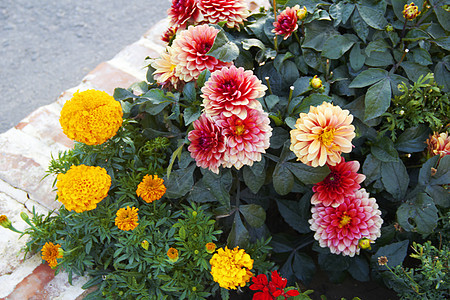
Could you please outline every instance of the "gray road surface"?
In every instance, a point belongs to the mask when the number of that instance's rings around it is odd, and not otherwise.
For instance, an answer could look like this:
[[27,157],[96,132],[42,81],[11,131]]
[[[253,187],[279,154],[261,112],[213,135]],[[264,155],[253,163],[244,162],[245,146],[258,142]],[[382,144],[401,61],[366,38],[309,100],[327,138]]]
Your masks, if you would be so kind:
[[110,59],[127,45],[136,41],[154,24],[166,16],[166,11],[170,6],[171,0],[5,0],[0,0],[0,133],[5,132],[37,108],[55,101],[59,94],[65,90],[78,85],[83,77],[100,63]]

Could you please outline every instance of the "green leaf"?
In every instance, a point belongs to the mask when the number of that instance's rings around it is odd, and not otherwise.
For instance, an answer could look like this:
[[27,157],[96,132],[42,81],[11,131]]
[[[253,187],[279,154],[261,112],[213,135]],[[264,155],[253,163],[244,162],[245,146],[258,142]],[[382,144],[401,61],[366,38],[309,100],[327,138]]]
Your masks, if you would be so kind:
[[226,62],[231,62],[237,58],[239,54],[239,49],[237,45],[229,40],[223,30],[220,30],[215,38],[214,43],[210,50],[206,54],[210,56],[214,57],[221,61]]
[[347,22],[353,12],[355,5],[351,3],[347,3],[340,1],[330,6],[329,12],[331,17],[335,20],[334,25],[336,28],[340,23],[344,24]]
[[388,267],[392,268],[403,263],[403,261],[406,256],[409,243],[409,240],[404,240],[404,241],[393,243],[389,245],[379,248],[377,252],[372,257],[373,263],[378,270],[388,270],[385,266],[381,266],[377,263],[377,259],[382,256],[385,256],[388,260]]
[[424,163],[421,168],[419,172],[419,179],[418,177],[419,184],[421,184],[425,186],[429,184],[431,180],[431,168],[435,168],[437,163],[439,160],[439,156],[433,156]]
[[364,41],[365,43],[369,33],[369,29],[367,25],[362,18],[358,10],[355,10],[352,16],[351,23],[352,26],[355,31],[360,38]]
[[301,48],[308,48],[313,49],[317,51],[322,51],[322,48],[326,40],[330,37],[339,34],[330,24],[328,21],[315,21],[305,25],[305,36],[304,41]]
[[403,39],[405,41],[413,42],[421,40],[426,40],[430,38],[430,37],[427,32],[424,31],[416,28],[412,28],[414,29],[409,30],[406,35]]
[[314,167],[308,166],[302,163],[294,163],[288,162],[290,163],[285,163],[286,167],[290,170],[299,181],[305,184],[314,184],[319,182],[323,180],[331,172],[327,166],[319,167]]
[[432,233],[434,228],[437,226],[438,216],[438,211],[432,199],[427,194],[423,193],[419,193],[415,199],[403,204],[398,208],[397,213],[397,218],[400,225],[407,231],[412,231],[417,232],[421,234],[427,234]]
[[450,37],[448,36],[446,37],[442,37],[434,40],[434,44],[435,42],[438,46],[447,51],[450,51]]
[[431,130],[427,126],[423,125],[407,128],[398,138],[395,143],[395,147],[398,151],[402,151],[408,153],[420,152],[427,147],[426,141],[429,136]]
[[354,41],[347,36],[345,35],[335,35],[330,37],[325,41],[325,42],[322,49],[322,56],[325,57],[332,59],[338,59],[353,46],[354,42]]
[[431,71],[425,66],[423,66],[417,63],[408,61],[403,61],[400,65],[404,70],[408,76],[409,79],[415,82],[418,81],[418,80],[420,76],[424,76],[429,73],[431,73]]
[[310,217],[310,202],[311,194],[307,194],[299,201],[294,201],[288,200],[276,199],[278,209],[285,221],[287,223],[294,229],[300,233],[306,233],[310,232],[310,225],[308,221]]
[[372,51],[380,52],[384,52],[391,47],[389,45],[384,39],[379,39],[369,43],[365,49],[365,52],[367,56],[371,56],[369,55],[373,52]]
[[439,23],[446,31],[450,31],[450,16],[448,11],[443,8],[444,3],[439,0],[431,0],[432,5],[435,13],[438,19]]
[[285,163],[278,163],[275,168],[272,176],[273,178],[273,185],[275,189],[276,192],[281,195],[285,195],[289,193],[292,189],[294,184],[294,176],[284,164]]
[[180,156],[184,146],[184,143],[183,143],[173,152],[170,159],[169,166],[167,168],[167,172],[166,172],[168,180],[170,178],[170,174],[174,163],[176,158],[180,158]]
[[311,257],[304,253],[299,253],[301,252],[296,251],[294,255],[293,263],[292,264],[292,268],[295,275],[299,280],[306,284],[310,283],[316,271],[315,263],[314,262]]
[[230,205],[230,191],[232,183],[232,176],[230,170],[224,170],[220,174],[216,174],[206,169],[202,169],[202,175],[203,173],[202,181],[206,189],[209,190],[214,197],[219,203],[229,210],[231,206]]
[[320,52],[317,52],[311,49],[305,49],[307,48],[303,49],[303,57],[306,64],[310,67],[316,70],[320,73],[324,73],[326,70],[326,59],[321,56]]
[[189,167],[185,169],[180,169],[176,170],[171,174],[170,179],[166,178],[164,180],[165,185],[167,190],[164,196],[170,199],[175,199],[183,196],[187,194],[191,189],[194,183],[193,175],[196,165],[194,164]]
[[259,48],[263,50],[266,48],[263,42],[262,42],[258,39],[250,38],[252,39],[247,39],[242,41],[242,45],[243,49],[248,50],[250,50],[251,47],[255,47]]
[[365,183],[366,186],[375,181],[381,178],[381,161],[375,158],[372,154],[368,154],[364,162],[363,167],[363,174],[366,176]]
[[201,72],[197,80],[197,85],[200,90],[204,85],[205,83],[209,78],[211,74],[209,70],[207,69],[205,69],[205,70]]
[[387,24],[387,22],[384,16],[386,9],[386,1],[364,0],[360,0],[356,5],[357,9],[365,23],[374,29],[383,30]]
[[435,79],[436,83],[444,87],[443,91],[448,92],[446,93],[450,92],[450,56],[446,56],[442,61],[437,63],[435,67],[434,74],[435,72]]
[[227,244],[229,248],[233,248],[237,246],[241,248],[245,248],[248,244],[249,240],[249,233],[242,221],[239,213],[235,213],[234,220],[230,233],[227,240]]
[[370,69],[362,71],[362,72],[356,76],[350,84],[349,87],[352,88],[360,88],[364,87],[369,86],[380,81],[388,76],[388,72],[386,70],[377,68],[370,68]]
[[349,267],[347,271],[348,271],[353,278],[359,281],[366,282],[370,280],[369,269],[369,265],[367,261],[363,257],[359,256],[355,256],[352,260]]
[[439,185],[427,185],[425,189],[425,191],[433,200],[435,204],[444,208],[449,208],[450,206],[450,190],[446,189]]
[[294,57],[294,55],[292,53],[288,52],[284,54],[281,54],[277,55],[274,61],[274,67],[278,70],[276,71],[281,72],[281,68],[283,63],[290,58]]
[[264,209],[259,205],[255,204],[250,204],[246,205],[241,205],[239,206],[239,210],[243,215],[251,227],[258,228],[265,224],[264,223],[266,219],[266,213]]
[[115,100],[120,101],[122,101],[128,99],[132,99],[136,97],[134,94],[126,89],[120,88],[115,88],[113,96]]
[[394,61],[392,56],[390,52],[389,51],[386,51],[382,52],[371,52],[370,56],[366,57],[365,63],[367,66],[378,67],[386,67],[390,65],[393,65]]
[[318,94],[311,94],[311,95],[303,99],[300,105],[298,105],[294,112],[295,116],[303,112],[306,113],[310,110],[310,106],[316,106],[320,105],[324,102],[331,102],[332,98],[326,95]]
[[191,103],[195,101],[196,99],[196,92],[195,83],[193,82],[189,82],[187,83],[186,83],[183,89],[183,94],[186,100]]
[[305,93],[313,89],[311,88],[310,84],[310,80],[314,77],[305,76],[303,76],[299,78],[293,83],[294,88],[294,92],[293,93],[294,97],[296,97]]
[[384,186],[387,192],[391,194],[396,200],[400,200],[404,199],[408,187],[409,181],[409,176],[405,166],[401,160],[394,162],[382,162],[381,167],[381,179]]
[[446,155],[440,159],[438,164],[436,173],[432,176],[431,177],[430,184],[435,185],[446,185],[450,184],[450,155]]
[[199,118],[201,114],[201,107],[197,105],[193,105],[185,109],[183,115],[185,126],[187,126]]
[[280,73],[282,77],[285,82],[285,84],[292,85],[297,78],[301,76],[300,75],[296,65],[293,61],[286,61],[281,65],[280,72]]
[[290,133],[281,127],[274,127],[272,133],[272,135],[270,139],[270,148],[277,149],[281,148],[288,139],[290,139]]
[[365,60],[365,56],[362,52],[360,48],[360,44],[358,43],[356,43],[352,48],[349,58],[350,64],[353,70],[358,71],[363,67]]
[[371,146],[371,153],[379,160],[383,162],[394,162],[398,161],[398,154],[396,150],[392,141],[388,137],[384,136],[382,138],[378,140],[375,144]]
[[380,81],[369,88],[366,93],[365,98],[365,121],[373,119],[380,116],[387,110],[390,105],[391,101],[391,89],[390,80],[386,78]]
[[254,171],[253,173],[250,167],[246,166],[244,166],[243,171],[243,175],[244,181],[247,187],[255,194],[257,193],[264,184],[265,180],[265,172],[261,172],[263,173],[256,175],[255,175]]
[[276,95],[269,95],[264,98],[264,103],[265,101],[268,110],[270,111],[280,100],[278,96]]

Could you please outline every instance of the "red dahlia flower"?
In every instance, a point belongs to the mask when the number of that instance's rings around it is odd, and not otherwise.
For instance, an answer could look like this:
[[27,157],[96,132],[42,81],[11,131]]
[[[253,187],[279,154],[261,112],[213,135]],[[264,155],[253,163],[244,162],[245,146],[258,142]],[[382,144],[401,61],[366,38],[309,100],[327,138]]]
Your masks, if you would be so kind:
[[272,271],[271,276],[271,282],[268,282],[267,275],[263,274],[258,275],[252,278],[253,284],[248,287],[252,290],[261,290],[261,292],[254,293],[253,300],[270,300],[275,299],[280,296],[283,296],[285,300],[286,298],[299,295],[299,291],[294,289],[286,292],[284,290],[287,284],[287,280],[279,275],[277,271]]
[[317,204],[321,203],[325,206],[330,206],[336,207],[343,203],[345,198],[351,195],[360,188],[360,184],[366,177],[365,175],[356,173],[360,166],[358,161],[345,162],[345,160],[342,156],[341,162],[333,166],[329,166],[330,172],[324,180],[316,184],[313,188],[314,194],[311,199],[311,204]]
[[210,169],[213,172],[217,174],[219,173],[218,167],[223,163],[223,158],[226,148],[226,138],[223,134],[221,128],[217,126],[213,120],[204,114],[202,114],[198,120],[194,121],[194,130],[189,132],[188,137],[191,143],[187,150],[191,152],[191,157],[196,160],[197,166]]
[[172,0],[172,6],[168,9],[167,13],[170,18],[170,25],[174,25],[181,26],[185,25],[192,17],[193,23],[201,21],[202,17],[201,13],[197,6],[196,0]]
[[312,219],[308,220],[311,225],[310,229],[316,232],[314,238],[319,241],[320,246],[324,248],[328,247],[333,254],[341,254],[352,257],[360,252],[358,245],[359,241],[364,238],[373,241],[381,235],[381,226],[383,222],[380,211],[374,198],[369,198],[369,194],[364,189],[360,189],[350,196],[344,198],[344,202],[337,207],[328,206],[327,207],[320,203],[312,207]]
[[230,28],[237,27],[244,22],[249,15],[245,0],[198,0],[198,5],[204,17],[205,21],[211,24],[216,24],[223,21],[227,22],[226,25]]
[[261,106],[257,98],[263,97],[267,88],[250,70],[246,71],[241,67],[239,68],[232,66],[229,68],[225,67],[212,73],[210,78],[205,84],[202,90],[203,105],[206,113],[212,116],[220,115],[222,112],[226,118],[235,115],[242,119],[247,118],[247,108],[261,109]]
[[292,33],[298,29],[298,27],[297,20],[298,22],[297,11],[301,8],[297,5],[292,8],[288,7],[282,12],[277,16],[277,20],[272,24],[275,28],[271,31],[278,35],[284,35],[284,40],[286,40]]

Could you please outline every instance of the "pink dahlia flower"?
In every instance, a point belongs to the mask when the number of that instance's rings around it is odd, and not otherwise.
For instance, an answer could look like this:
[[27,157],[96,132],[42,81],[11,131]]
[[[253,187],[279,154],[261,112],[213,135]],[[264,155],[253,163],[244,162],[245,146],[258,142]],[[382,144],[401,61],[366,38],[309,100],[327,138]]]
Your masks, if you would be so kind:
[[265,153],[265,149],[269,148],[270,142],[270,138],[272,134],[272,130],[268,116],[268,114],[261,110],[251,109],[247,109],[247,117],[243,120],[235,115],[228,117],[221,115],[216,121],[219,126],[223,128],[223,133],[227,138],[227,149],[223,159],[224,159],[223,166],[230,168],[234,165],[238,170],[244,165],[252,166],[254,161],[261,161],[261,153]]
[[319,241],[320,246],[324,248],[326,247],[330,248],[331,253],[337,254],[341,254],[352,257],[360,252],[358,245],[359,240],[365,238],[373,241],[381,235],[381,226],[383,222],[380,211],[374,198],[369,198],[369,194],[364,189],[360,189],[351,196],[344,198],[344,202],[337,207],[328,206],[327,207],[320,203],[312,207],[312,219],[309,220],[311,230],[315,231],[314,238]]
[[222,134],[222,129],[214,123],[213,119],[204,114],[202,114],[198,120],[194,121],[194,130],[190,131],[188,135],[188,138],[191,143],[188,148],[191,154],[191,157],[196,160],[197,166],[210,169],[213,172],[217,174],[219,173],[218,167],[223,163],[223,158],[226,148],[226,137]]
[[352,195],[356,190],[360,189],[360,184],[366,177],[365,175],[356,173],[360,166],[358,161],[345,162],[345,160],[342,156],[341,162],[333,166],[329,166],[330,172],[324,180],[316,184],[313,188],[314,194],[311,199],[311,204],[317,204],[321,203],[325,206],[330,206],[336,207],[344,202],[344,198]]
[[170,25],[184,26],[191,18],[194,24],[202,20],[202,16],[195,0],[172,0],[172,5],[167,12],[170,19]]
[[297,5],[292,8],[288,7],[277,16],[277,20],[272,24],[275,28],[271,31],[278,35],[284,35],[284,40],[286,40],[292,33],[298,29],[298,27],[297,20],[298,22],[297,11],[301,8]]
[[241,67],[239,68],[232,66],[229,68],[225,67],[212,73],[211,76],[202,89],[203,104],[206,113],[212,116],[218,115],[222,113],[226,118],[236,114],[241,120],[247,118],[247,108],[261,109],[261,105],[257,99],[264,96],[267,87],[261,84],[261,81],[250,70],[246,71]]
[[223,21],[227,22],[226,25],[230,28],[237,27],[245,21],[249,14],[247,6],[245,0],[198,0],[198,5],[204,17],[204,21],[211,24],[216,24]]
[[203,70],[207,69],[212,72],[226,66],[230,66],[232,63],[223,62],[213,57],[206,54],[211,48],[219,30],[213,27],[206,25],[202,25],[198,26],[192,26],[187,29],[179,33],[173,42],[172,47],[174,51],[173,56],[173,61],[177,67],[176,68],[176,76],[186,82],[197,79],[199,75]]

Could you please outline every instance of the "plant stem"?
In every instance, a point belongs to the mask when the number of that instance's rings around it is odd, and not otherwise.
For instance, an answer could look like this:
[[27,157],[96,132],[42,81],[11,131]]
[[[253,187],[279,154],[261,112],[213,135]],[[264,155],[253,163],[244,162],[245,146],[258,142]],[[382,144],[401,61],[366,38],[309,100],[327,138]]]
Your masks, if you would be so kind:
[[[299,45],[299,46],[301,50],[301,42],[299,37],[298,36],[297,31],[294,31],[294,35]],[[303,21],[302,24],[303,26]]]

